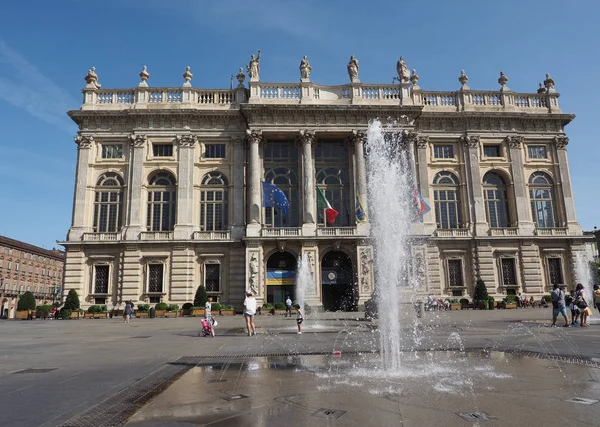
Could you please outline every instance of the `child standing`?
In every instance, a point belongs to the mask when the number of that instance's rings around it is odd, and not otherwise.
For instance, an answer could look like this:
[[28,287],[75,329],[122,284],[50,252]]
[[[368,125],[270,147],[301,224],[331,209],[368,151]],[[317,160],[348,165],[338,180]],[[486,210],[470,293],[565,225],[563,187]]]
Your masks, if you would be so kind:
[[302,334],[302,328],[303,316],[302,312],[300,308],[300,305],[296,304],[295,306],[296,310],[296,317],[298,330],[298,334]]

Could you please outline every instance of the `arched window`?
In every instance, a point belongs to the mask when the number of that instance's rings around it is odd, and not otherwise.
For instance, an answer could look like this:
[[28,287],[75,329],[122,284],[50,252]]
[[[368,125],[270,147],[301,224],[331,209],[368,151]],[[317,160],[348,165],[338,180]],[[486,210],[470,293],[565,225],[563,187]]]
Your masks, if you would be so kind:
[[148,231],[172,231],[175,223],[176,205],[176,182],[174,176],[168,172],[157,172],[150,178],[148,190],[147,221],[147,227]]
[[489,172],[484,175],[483,180],[484,194],[487,218],[489,224],[491,228],[504,228],[509,227],[510,222],[509,215],[507,191],[506,185],[501,176],[493,172]]
[[116,232],[121,229],[122,221],[122,199],[124,182],[120,175],[111,172],[101,175],[97,181],[95,193],[94,212],[93,230],[98,233],[111,232]]
[[285,216],[280,210],[273,208],[265,208],[265,223],[270,226],[277,227],[292,227],[297,226],[299,222],[298,195],[298,181],[295,171],[290,168],[274,168],[266,171],[265,176],[265,181],[273,184],[279,188],[286,196],[290,204],[290,207]]
[[434,190],[434,198],[436,221],[439,228],[447,229],[458,228],[462,221],[460,206],[460,199],[459,180],[453,173],[444,171],[437,173],[433,180]]
[[228,226],[228,181],[225,175],[219,172],[210,172],[205,175],[201,182],[202,186],[200,196],[200,222],[201,230],[206,231],[212,231],[227,230]]
[[[326,224],[333,226],[346,226],[350,225],[350,220],[349,209],[350,203],[349,182],[347,170],[337,167],[327,167],[317,171],[316,180],[317,186],[322,190],[326,198],[330,203],[333,209],[339,212],[333,224]],[[323,212],[317,212],[319,223],[324,224],[327,222]]]
[[552,228],[557,226],[557,221],[556,208],[554,200],[553,180],[549,175],[543,172],[535,172],[530,176],[529,183],[529,190],[531,205],[533,220],[537,228]]

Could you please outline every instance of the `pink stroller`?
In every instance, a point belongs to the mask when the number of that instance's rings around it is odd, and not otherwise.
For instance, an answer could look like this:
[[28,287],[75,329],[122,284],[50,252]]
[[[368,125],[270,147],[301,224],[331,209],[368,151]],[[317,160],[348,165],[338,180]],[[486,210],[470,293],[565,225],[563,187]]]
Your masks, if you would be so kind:
[[214,327],[212,320],[204,319],[202,319],[202,334],[204,337],[209,336],[209,335],[213,337],[215,336]]

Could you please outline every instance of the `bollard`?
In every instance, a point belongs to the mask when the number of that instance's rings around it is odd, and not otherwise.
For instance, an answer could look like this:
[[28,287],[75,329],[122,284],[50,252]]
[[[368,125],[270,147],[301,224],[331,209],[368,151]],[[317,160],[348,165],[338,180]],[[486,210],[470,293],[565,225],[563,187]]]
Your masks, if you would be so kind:
[[155,318],[156,316],[156,311],[154,307],[152,307],[151,309],[150,307],[149,313],[149,317],[151,318]]

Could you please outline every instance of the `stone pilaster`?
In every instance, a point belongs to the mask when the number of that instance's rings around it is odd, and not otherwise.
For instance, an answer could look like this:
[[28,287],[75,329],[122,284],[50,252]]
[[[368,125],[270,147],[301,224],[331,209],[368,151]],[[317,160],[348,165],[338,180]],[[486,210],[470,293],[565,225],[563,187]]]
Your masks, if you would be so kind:
[[76,180],[73,206],[72,225],[67,236],[69,241],[81,240],[84,232],[88,231],[90,227],[86,225],[87,190],[88,184],[88,172],[90,169],[89,165],[91,153],[91,148],[94,143],[93,136],[80,134],[75,138],[75,142],[78,146],[78,154],[76,170]]
[[440,251],[438,247],[435,243],[428,243],[426,252],[427,258],[427,268],[428,284],[427,292],[436,295],[440,295],[444,294],[443,283],[441,275],[442,274],[440,256]]
[[423,215],[423,230],[425,234],[430,235],[435,231],[436,227],[434,204],[430,197],[430,181],[428,163],[428,156],[429,136],[418,136],[416,140],[416,162],[415,166],[416,170],[416,175],[415,177],[418,183],[418,187],[423,200],[431,207],[430,211]]
[[467,203],[463,202],[463,205],[469,206],[469,210],[470,224],[474,234],[478,236],[486,235],[488,228],[483,197],[483,191],[481,178],[478,153],[480,145],[480,136],[475,136],[465,135],[461,138],[464,145],[463,149],[465,161],[467,188]]
[[178,146],[178,168],[177,191],[177,218],[174,230],[174,239],[190,239],[194,228],[193,213],[194,191],[194,155],[197,142],[197,136],[193,135],[178,135],[176,139]]
[[517,216],[516,221],[520,235],[533,235],[534,225],[531,219],[530,203],[527,186],[527,178],[525,174],[522,147],[523,137],[519,136],[506,136],[505,141],[509,150],[510,156],[512,177],[515,205],[515,209]]
[[195,254],[193,249],[184,245],[174,245],[171,255],[171,278],[170,280],[167,299],[172,303],[176,303],[180,305],[186,302],[194,300],[195,288],[201,283],[201,279],[197,277],[196,270]]
[[566,148],[570,138],[563,136],[555,136],[554,141],[556,147],[559,170],[560,181],[562,193],[562,199],[564,206],[564,214],[563,219],[565,224],[560,224],[558,225],[568,227],[569,234],[582,235],[582,230],[576,219],[575,207],[568,163]]
[[303,260],[306,254],[308,261],[313,281],[307,287],[305,291],[305,302],[313,307],[317,306],[321,306],[321,291],[320,268],[317,268],[317,261],[319,258],[319,254],[318,247],[314,241],[303,241],[302,250],[301,255]]
[[303,235],[313,235],[316,228],[316,214],[315,191],[316,193],[314,166],[312,151],[312,147],[315,140],[315,136],[314,132],[305,130],[300,132],[299,139],[302,146],[303,186],[303,214],[302,218],[303,222]]
[[522,273],[521,275],[523,283],[522,284],[522,292],[529,294],[539,294],[544,292],[542,269],[543,264],[541,258],[541,254],[538,246],[531,241],[523,241],[520,246],[520,264]]
[[[362,209],[365,215],[365,221],[358,223],[357,227],[362,227],[364,223],[368,222],[369,215],[368,206],[367,181],[365,156],[364,149],[364,144],[366,141],[366,134],[362,131],[353,131],[353,134],[351,138],[354,145],[355,163],[356,173],[355,171],[356,181],[356,195],[362,207]],[[355,200],[355,209],[357,208]]]
[[248,205],[247,212],[247,236],[259,236],[261,227],[262,198],[260,160],[260,144],[263,140],[262,133],[256,130],[251,131],[247,130],[247,139],[249,143],[248,175],[247,180],[247,201]]
[[367,241],[357,241],[357,251],[358,283],[359,297],[358,304],[363,306],[365,301],[372,297],[374,290],[374,262],[373,264],[374,257],[372,245]]
[[245,225],[244,220],[244,164],[244,140],[241,138],[232,138],[231,142],[233,146],[233,197],[229,203],[233,202],[233,221],[231,229],[232,231],[232,239],[237,240],[241,239],[244,235],[244,229]]
[[498,293],[497,287],[498,283],[496,279],[495,270],[495,260],[492,245],[488,242],[479,242],[476,246],[474,256],[477,258],[478,272],[479,277],[485,282],[489,295],[494,295]]
[[64,275],[64,283],[61,297],[63,302],[70,289],[76,290],[81,299],[84,300],[88,293],[86,289],[84,289],[86,265],[85,261],[86,261],[85,253],[81,249],[81,248],[67,247],[65,260]]
[[245,252],[243,246],[240,244],[234,244],[230,246],[229,255],[229,260],[228,264],[229,268],[228,274],[229,274],[227,286],[222,298],[238,309],[242,308],[247,281],[245,276],[246,268]]
[[147,144],[147,137],[144,135],[130,135],[130,155],[128,171],[129,179],[127,193],[128,191],[128,200],[127,221],[125,229],[125,240],[137,240],[139,235],[142,230],[141,218],[142,202],[142,184],[144,179],[143,174],[144,151]]
[[121,288],[121,304],[125,301],[132,300],[134,303],[140,301],[142,296],[145,292],[144,283],[145,278],[143,272],[141,260],[142,256],[140,249],[137,245],[126,245],[124,251],[122,258],[122,262],[119,267],[121,270],[120,275],[122,279]]

